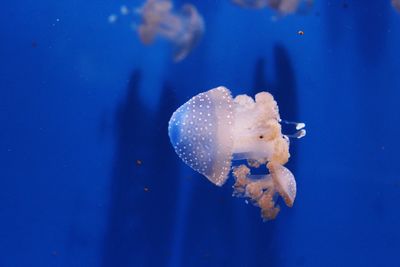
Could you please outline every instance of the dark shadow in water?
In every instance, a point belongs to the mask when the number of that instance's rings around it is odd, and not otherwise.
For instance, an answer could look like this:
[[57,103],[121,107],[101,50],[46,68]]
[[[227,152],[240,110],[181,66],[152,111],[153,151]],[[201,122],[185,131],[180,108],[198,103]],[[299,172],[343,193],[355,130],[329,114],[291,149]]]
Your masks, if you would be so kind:
[[[279,106],[281,118],[289,120],[297,120],[298,107],[296,87],[295,74],[288,54],[284,46],[277,44],[274,49],[274,55],[275,77],[274,82],[269,82],[265,75],[266,63],[265,59],[261,58],[257,60],[255,67],[253,89],[252,96],[261,91],[268,91],[274,96]],[[248,255],[249,266],[263,265],[266,266],[280,266],[282,259],[279,258],[280,252],[280,241],[277,235],[277,226],[287,219],[283,218],[287,213],[281,212],[276,220],[260,224],[254,224],[250,226],[251,230],[246,245],[252,246],[252,250],[250,250],[253,255]],[[292,142],[290,147],[291,157],[289,162],[286,166],[296,174],[296,142]],[[285,206],[283,209],[287,209]],[[282,202],[280,205],[283,206]]]
[[[167,128],[169,117],[176,108],[174,92],[170,86],[164,85],[159,109],[154,115],[139,101],[138,90],[141,78],[140,71],[135,71],[132,75],[129,83],[127,95],[119,106],[116,119],[116,141],[115,160],[111,180],[111,195],[103,255],[103,267],[116,266],[166,266],[171,256],[171,248],[174,243],[173,234],[182,229],[175,229],[177,200],[179,184],[177,164],[180,163],[168,139]],[[249,219],[245,218],[239,223],[234,220],[253,212],[257,207],[238,205],[237,199],[230,197],[232,190],[228,184],[222,188],[217,187],[206,181],[205,178],[193,172],[190,182],[192,187],[188,201],[182,244],[177,244],[182,250],[180,262],[185,266],[254,266],[262,264],[276,267],[279,263],[279,240],[275,233],[277,222],[262,223],[260,217]],[[271,86],[265,79],[264,72],[265,62],[261,59],[256,63],[254,93],[264,90],[270,91],[279,103],[282,117],[291,120],[297,120],[297,99],[294,74],[287,51],[278,44],[275,49],[276,82]],[[296,154],[291,146],[292,155],[291,166],[294,162]]]
[[232,257],[231,253],[236,255],[239,251],[235,241],[235,232],[233,219],[233,207],[229,194],[225,194],[230,188],[225,185],[222,189],[207,181],[206,178],[197,174],[193,174],[193,177],[185,177],[182,179],[190,179],[192,184],[191,197],[192,200],[188,208],[186,222],[186,233],[183,241],[182,266],[237,266],[237,257]]
[[295,121],[299,119],[297,115],[298,111],[298,99],[296,87],[295,73],[290,59],[287,51],[282,45],[278,44],[274,47],[274,54],[276,74],[275,84],[271,92],[273,94],[279,105],[281,118],[291,121],[291,120]]
[[[254,78],[254,83],[253,87],[254,89],[253,95],[261,91],[268,91],[273,95],[278,104],[281,119],[289,121],[297,121],[301,119],[298,116],[298,96],[296,88],[295,72],[288,54],[284,46],[277,44],[274,48],[274,57],[275,75],[276,73],[275,81],[269,83],[265,77],[265,61],[262,57],[256,62],[256,66]],[[296,157],[296,146],[297,140],[292,140],[290,147],[291,157],[287,167],[294,171],[295,171]],[[294,127],[282,124],[284,134],[294,133],[295,131]]]
[[[275,98],[279,106],[280,117],[284,120],[297,122],[302,119],[298,115],[298,96],[296,84],[295,72],[292,66],[291,60],[286,49],[282,45],[278,44],[274,48],[274,54],[276,74],[275,83],[271,91]],[[291,156],[287,166],[292,172],[296,173],[297,155],[297,146],[298,140],[291,138],[290,149]],[[296,132],[294,126],[282,124],[283,134],[290,134]]]
[[342,3],[339,1],[327,1],[325,4],[326,10],[327,28],[328,38],[329,42],[334,44],[340,41],[344,44],[349,43],[343,37],[351,38],[355,37],[359,52],[364,60],[369,63],[375,63],[379,61],[385,49],[386,43],[386,38],[389,30],[391,1],[376,1],[350,0]]
[[357,27],[355,30],[357,33],[359,48],[364,60],[371,63],[374,63],[380,60],[385,49],[388,30],[389,30],[390,6],[390,1],[367,1],[357,0],[358,4],[362,3],[362,7],[354,10],[354,15]]
[[268,82],[265,76],[266,68],[266,63],[264,58],[259,58],[256,63],[255,65],[254,76],[254,82],[252,88],[253,90],[251,94],[253,96],[259,92],[264,91],[269,91],[272,86],[270,82]]
[[134,71],[131,76],[126,95],[119,107],[116,116],[116,139],[115,160],[112,172],[108,220],[105,232],[104,248],[102,262],[102,266],[162,266],[167,262],[168,254],[168,248],[171,238],[173,221],[175,214],[170,211],[174,210],[177,179],[176,175],[177,171],[175,156],[169,144],[168,136],[166,132],[169,116],[175,106],[172,90],[166,85],[161,98],[159,111],[153,116],[140,100],[138,95],[141,78],[141,71]]
[[341,1],[327,1],[323,3],[326,15],[322,18],[326,20],[326,32],[329,34],[325,37],[328,39],[329,44],[335,44],[342,41],[344,37],[349,30],[352,25],[352,17],[351,10],[353,9],[353,5],[347,1],[339,2]]

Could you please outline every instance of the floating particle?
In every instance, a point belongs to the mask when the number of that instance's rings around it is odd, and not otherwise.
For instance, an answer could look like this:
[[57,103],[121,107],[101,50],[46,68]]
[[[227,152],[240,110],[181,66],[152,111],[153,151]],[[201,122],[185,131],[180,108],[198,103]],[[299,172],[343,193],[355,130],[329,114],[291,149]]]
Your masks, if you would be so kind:
[[136,160],[136,165],[140,166],[141,164],[142,166],[142,161],[140,160]]
[[123,5],[122,7],[121,5],[120,11],[122,15],[128,15],[130,11],[129,10],[127,6]]
[[304,123],[284,122],[290,124],[294,124],[299,131],[291,135],[285,135],[281,133],[280,117],[277,104],[272,95],[266,92],[259,92],[254,99],[246,95],[239,95],[233,98],[230,91],[226,88],[221,86],[195,96],[176,110],[171,117],[168,130],[171,143],[179,157],[189,166],[206,177],[209,181],[221,187],[229,177],[233,161],[238,160],[248,160],[248,166],[255,168],[266,164],[270,174],[260,176],[250,175],[250,169],[244,165],[234,168],[233,174],[236,180],[233,196],[250,198],[252,202],[262,210],[262,216],[265,220],[274,219],[279,211],[274,201],[278,193],[289,207],[293,205],[296,194],[296,184],[293,174],[283,166],[289,160],[289,137],[300,138],[305,136]]
[[300,30],[298,31],[298,35],[304,35],[304,31]]
[[108,18],[108,22],[111,23],[115,23],[117,20],[117,15],[113,14],[111,14]]

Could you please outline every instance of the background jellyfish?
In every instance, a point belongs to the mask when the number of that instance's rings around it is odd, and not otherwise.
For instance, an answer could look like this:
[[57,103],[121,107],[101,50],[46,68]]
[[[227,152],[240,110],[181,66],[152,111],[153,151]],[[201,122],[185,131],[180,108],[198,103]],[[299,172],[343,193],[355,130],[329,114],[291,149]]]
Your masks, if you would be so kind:
[[[178,156],[189,166],[206,177],[215,185],[222,186],[228,178],[234,160],[247,160],[247,166],[244,164],[234,168],[233,175],[236,181],[233,187],[235,196],[249,198],[253,204],[260,207],[262,218],[266,220],[274,219],[279,211],[279,207],[275,203],[276,196],[280,195],[284,200],[287,206],[292,207],[296,194],[296,182],[292,173],[283,166],[289,159],[289,137],[295,137],[299,138],[305,135],[304,123],[294,123],[298,132],[289,136],[282,134],[278,106],[272,95],[266,92],[257,93],[254,100],[246,95],[239,95],[232,99],[230,91],[224,87],[218,87],[195,96],[176,110],[171,117],[169,124],[169,132],[170,140]],[[259,167],[265,163],[270,173],[259,176],[251,175],[249,167]]]
[[400,0],[392,0],[392,4],[395,9],[400,12]]
[[[154,42],[157,37],[165,38],[173,44],[173,57],[174,61],[179,61],[185,58],[188,54],[196,45],[202,37],[204,30],[204,22],[202,17],[197,10],[196,7],[190,4],[184,4],[179,11],[174,11],[172,0],[147,0],[141,8],[135,9],[132,13],[140,17],[140,23],[135,27],[138,33],[139,37],[143,44],[148,45]],[[129,9],[123,6],[121,9],[121,15],[127,15],[131,13]],[[112,15],[108,18],[111,23],[115,22],[117,19],[117,15]]]
[[308,9],[313,5],[313,0],[232,0],[232,2],[242,7],[247,8],[259,9],[263,8],[268,7],[274,10],[283,15],[294,13],[298,11],[303,11]]

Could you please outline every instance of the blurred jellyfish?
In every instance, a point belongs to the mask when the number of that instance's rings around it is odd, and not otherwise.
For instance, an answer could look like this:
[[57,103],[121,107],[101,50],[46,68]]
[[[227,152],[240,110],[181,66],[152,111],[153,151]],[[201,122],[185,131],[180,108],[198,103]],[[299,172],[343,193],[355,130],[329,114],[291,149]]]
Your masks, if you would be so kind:
[[[126,6],[121,7],[120,11],[121,15],[127,15],[131,13],[140,17],[140,22],[135,27],[142,43],[148,45],[154,42],[157,37],[165,38],[173,44],[173,57],[174,61],[179,61],[185,58],[188,54],[197,44],[203,35],[204,29],[204,22],[202,17],[197,10],[196,7],[190,4],[184,4],[179,11],[174,11],[172,0],[147,0],[143,6],[131,12]],[[113,23],[118,17],[114,14],[109,17],[109,21]]]
[[278,12],[279,14],[284,15],[291,14],[297,12],[303,12],[309,9],[313,4],[313,0],[232,0],[232,2],[242,7],[247,8],[260,9],[268,7]]
[[[296,182],[292,173],[283,166],[289,159],[289,137],[299,138],[305,135],[304,123],[294,123],[298,131],[293,135],[283,135],[281,131],[280,118],[277,104],[272,95],[266,92],[260,92],[255,97],[255,101],[247,95],[239,95],[232,99],[230,90],[221,86],[195,96],[175,111],[172,116],[169,123],[169,134],[170,140],[178,156],[189,166],[206,177],[215,185],[222,186],[228,178],[232,165],[232,161],[239,160],[247,160],[248,167],[244,164],[234,168],[233,175],[236,181],[234,185],[234,196],[251,198],[252,203],[261,208],[261,214],[264,220],[274,219],[279,211],[279,207],[275,204],[276,196],[280,195],[284,200],[287,206],[292,207],[296,194]],[[250,167],[256,168],[265,163],[270,174],[258,176],[250,174]]]
[[395,9],[400,12],[400,0],[392,0],[392,4]]

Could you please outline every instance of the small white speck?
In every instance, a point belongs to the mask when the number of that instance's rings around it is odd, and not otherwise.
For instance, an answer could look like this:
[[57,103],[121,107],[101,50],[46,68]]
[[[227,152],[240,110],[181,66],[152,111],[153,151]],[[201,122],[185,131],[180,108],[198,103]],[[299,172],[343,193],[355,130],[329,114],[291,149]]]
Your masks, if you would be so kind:
[[129,14],[129,8],[128,10],[127,6],[123,5],[122,7],[121,5],[120,11],[122,15],[126,15]]
[[108,22],[111,23],[115,23],[117,19],[117,16],[115,14],[111,14],[108,18]]

